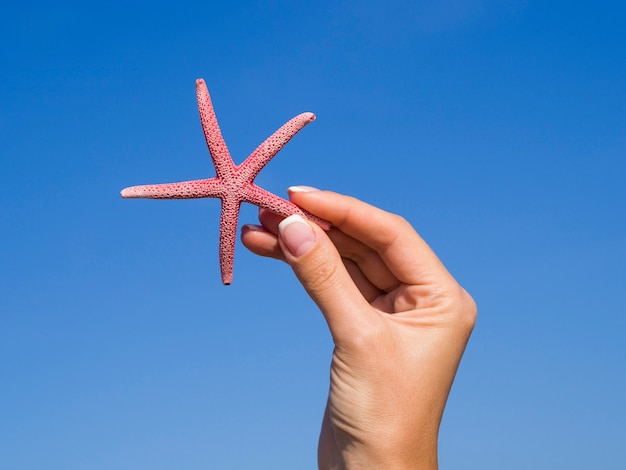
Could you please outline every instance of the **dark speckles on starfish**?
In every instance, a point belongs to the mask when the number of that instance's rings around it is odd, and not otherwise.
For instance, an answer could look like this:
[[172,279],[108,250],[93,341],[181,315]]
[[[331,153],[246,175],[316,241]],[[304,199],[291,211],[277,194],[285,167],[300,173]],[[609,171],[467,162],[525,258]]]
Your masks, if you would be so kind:
[[239,209],[241,202],[250,203],[284,216],[299,214],[326,228],[330,227],[328,223],[304,211],[294,204],[267,191],[254,184],[254,179],[262,169],[283,147],[292,137],[316,117],[311,113],[303,113],[291,119],[268,138],[240,165],[235,165],[221,133],[207,88],[203,79],[197,79],[196,84],[196,93],[201,122],[207,144],[216,172],[215,178],[172,183],[136,186],[125,188],[120,194],[125,198],[178,199],[203,198],[220,198],[222,203],[220,226],[219,253],[222,280],[225,285],[232,283],[233,264]]

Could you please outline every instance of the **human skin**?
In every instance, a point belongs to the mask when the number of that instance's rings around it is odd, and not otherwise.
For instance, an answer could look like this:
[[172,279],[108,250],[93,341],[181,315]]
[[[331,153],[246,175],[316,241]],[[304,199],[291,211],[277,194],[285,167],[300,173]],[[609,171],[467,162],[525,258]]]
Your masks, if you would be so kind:
[[327,232],[297,215],[284,218],[265,210],[259,212],[260,225],[245,225],[242,231],[242,243],[255,254],[285,261],[292,269],[325,318],[335,345],[330,368],[330,388],[319,441],[318,464],[320,469],[436,469],[439,426],[453,380],[476,319],[477,310],[473,299],[456,281],[433,252],[405,219],[348,196],[306,187],[294,187],[289,190],[289,199],[303,209],[331,223],[333,227]]

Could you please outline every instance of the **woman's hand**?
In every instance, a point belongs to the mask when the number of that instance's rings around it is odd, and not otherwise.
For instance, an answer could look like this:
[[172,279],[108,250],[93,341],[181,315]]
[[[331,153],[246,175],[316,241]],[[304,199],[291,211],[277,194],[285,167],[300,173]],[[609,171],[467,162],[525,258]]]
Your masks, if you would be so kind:
[[254,253],[283,260],[289,264],[326,319],[335,345],[330,371],[330,390],[319,443],[318,460],[319,468],[437,469],[437,437],[444,408],[455,374],[476,319],[476,307],[471,297],[454,279],[432,251],[405,219],[350,197],[306,187],[294,187],[288,192],[293,203],[334,225],[327,233],[296,215],[285,219],[266,211],[260,211],[261,226],[244,226],[241,241]]

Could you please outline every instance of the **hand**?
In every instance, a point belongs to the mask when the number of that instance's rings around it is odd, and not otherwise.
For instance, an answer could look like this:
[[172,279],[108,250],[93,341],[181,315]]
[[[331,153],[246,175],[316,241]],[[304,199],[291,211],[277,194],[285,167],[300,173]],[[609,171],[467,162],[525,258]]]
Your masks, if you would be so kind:
[[245,226],[242,233],[243,244],[256,254],[283,260],[288,263],[327,321],[335,345],[330,372],[330,390],[318,447],[318,465],[324,469],[358,468],[363,469],[437,469],[437,432],[455,374],[476,319],[476,307],[471,297],[455,280],[428,246],[404,219],[347,196],[306,187],[294,187],[288,193],[293,203],[334,225],[327,232],[295,215],[283,220],[275,214],[262,210],[259,216],[262,226]]

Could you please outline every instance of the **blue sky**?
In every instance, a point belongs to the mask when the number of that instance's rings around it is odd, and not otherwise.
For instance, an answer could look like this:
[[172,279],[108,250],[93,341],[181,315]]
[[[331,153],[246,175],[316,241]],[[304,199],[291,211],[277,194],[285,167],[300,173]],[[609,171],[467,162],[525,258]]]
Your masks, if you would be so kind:
[[[617,2],[494,1],[482,0],[322,2],[181,2],[39,3],[4,6],[0,21],[0,468],[14,469],[315,468],[316,441],[328,385],[327,371],[332,345],[321,317],[285,265],[253,256],[238,244],[232,287],[221,286],[217,258],[218,200],[162,201],[121,200],[119,189],[135,184],[203,178],[214,175],[197,116],[194,80],[206,79],[226,141],[237,163],[286,120],[303,111],[315,112],[318,120],[299,133],[256,179],[260,185],[281,195],[292,184],[306,184],[354,195],[409,219],[478,302],[479,320],[452,392],[440,435],[441,468],[520,469],[625,468],[626,256],[626,60],[626,8]],[[240,223],[256,221],[256,209],[245,205]]]

